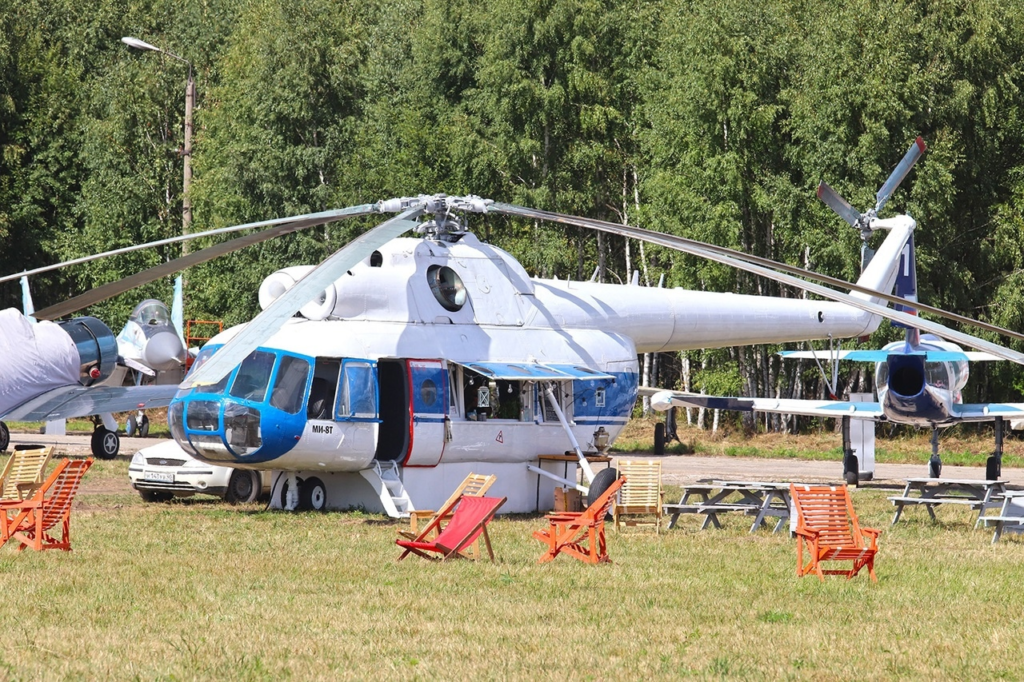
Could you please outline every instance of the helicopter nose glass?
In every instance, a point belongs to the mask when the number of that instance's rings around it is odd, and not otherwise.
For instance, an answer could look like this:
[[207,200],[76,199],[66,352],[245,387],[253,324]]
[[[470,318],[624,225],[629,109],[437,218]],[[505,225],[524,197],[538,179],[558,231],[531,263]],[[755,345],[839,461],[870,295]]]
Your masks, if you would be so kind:
[[229,402],[225,405],[224,420],[224,428],[225,438],[230,448],[236,455],[243,456],[251,453],[260,448],[262,441],[260,429],[260,413],[256,408]]

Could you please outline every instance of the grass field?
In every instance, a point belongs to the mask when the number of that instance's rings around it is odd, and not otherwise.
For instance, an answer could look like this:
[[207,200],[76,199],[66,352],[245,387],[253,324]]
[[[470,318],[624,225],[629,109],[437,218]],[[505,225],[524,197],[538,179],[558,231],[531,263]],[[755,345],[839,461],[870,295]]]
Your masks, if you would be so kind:
[[990,533],[974,530],[969,511],[940,508],[938,525],[922,510],[909,510],[891,531],[888,491],[861,488],[853,493],[863,524],[884,529],[877,567],[879,581],[795,577],[795,542],[785,534],[747,533],[748,517],[724,517],[724,530],[698,531],[698,519],[685,516],[679,528],[660,534],[633,529],[619,534],[608,530],[612,565],[587,566],[563,557],[548,565],[535,563],[543,547],[529,535],[543,524],[539,517],[498,518],[490,528],[498,562],[431,564],[413,557],[396,564],[395,521],[369,514],[264,512],[260,506],[231,507],[211,499],[149,505],[125,490],[126,461],[99,462],[85,478],[92,492],[81,496],[72,523],[73,553],[16,553],[13,547],[0,548],[0,569],[6,583],[0,627],[6,635],[0,662],[7,679],[266,679],[467,678],[618,679],[693,677],[697,679],[1020,678],[1024,611],[1024,541],[1012,535],[990,546]]
[[[708,456],[775,458],[842,461],[841,435],[827,428],[807,434],[764,433],[747,434],[735,429],[724,429],[714,437],[709,430],[701,430],[681,423],[678,428],[679,440],[667,445],[665,452],[679,454],[696,454]],[[940,430],[940,453],[945,464],[984,467],[987,458],[994,449],[993,435],[989,426],[962,425]],[[883,463],[926,464],[931,454],[930,431],[905,429],[895,436],[887,437],[882,426],[878,428],[875,441],[876,461]],[[617,452],[650,452],[653,448],[654,426],[661,416],[632,419],[614,444]],[[1007,429],[1004,444],[1003,465],[1007,467],[1024,467],[1024,437],[1020,432]]]

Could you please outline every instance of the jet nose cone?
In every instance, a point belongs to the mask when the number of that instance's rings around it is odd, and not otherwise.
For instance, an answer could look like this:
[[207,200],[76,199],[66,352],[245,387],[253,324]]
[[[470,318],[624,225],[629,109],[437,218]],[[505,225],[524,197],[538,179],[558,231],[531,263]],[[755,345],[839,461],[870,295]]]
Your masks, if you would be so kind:
[[171,332],[160,332],[148,339],[143,350],[143,357],[145,364],[156,370],[169,370],[177,367],[185,362],[185,350],[178,336]]

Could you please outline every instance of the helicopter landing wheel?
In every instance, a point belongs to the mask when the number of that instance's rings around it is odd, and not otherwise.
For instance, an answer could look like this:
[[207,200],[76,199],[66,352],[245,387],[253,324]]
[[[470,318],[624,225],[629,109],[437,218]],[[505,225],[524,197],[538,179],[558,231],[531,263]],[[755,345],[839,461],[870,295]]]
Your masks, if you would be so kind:
[[323,482],[317,477],[310,477],[305,479],[300,483],[299,490],[299,508],[303,510],[320,511],[326,511],[326,488]]

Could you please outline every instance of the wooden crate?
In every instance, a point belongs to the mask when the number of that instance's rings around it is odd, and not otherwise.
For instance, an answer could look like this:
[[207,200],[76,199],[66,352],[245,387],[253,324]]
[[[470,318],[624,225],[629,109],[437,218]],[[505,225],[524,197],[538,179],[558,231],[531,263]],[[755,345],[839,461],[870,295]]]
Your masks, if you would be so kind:
[[556,487],[554,490],[554,505],[553,510],[557,512],[564,511],[577,512],[583,510],[583,502],[581,494],[578,490],[574,489]]

